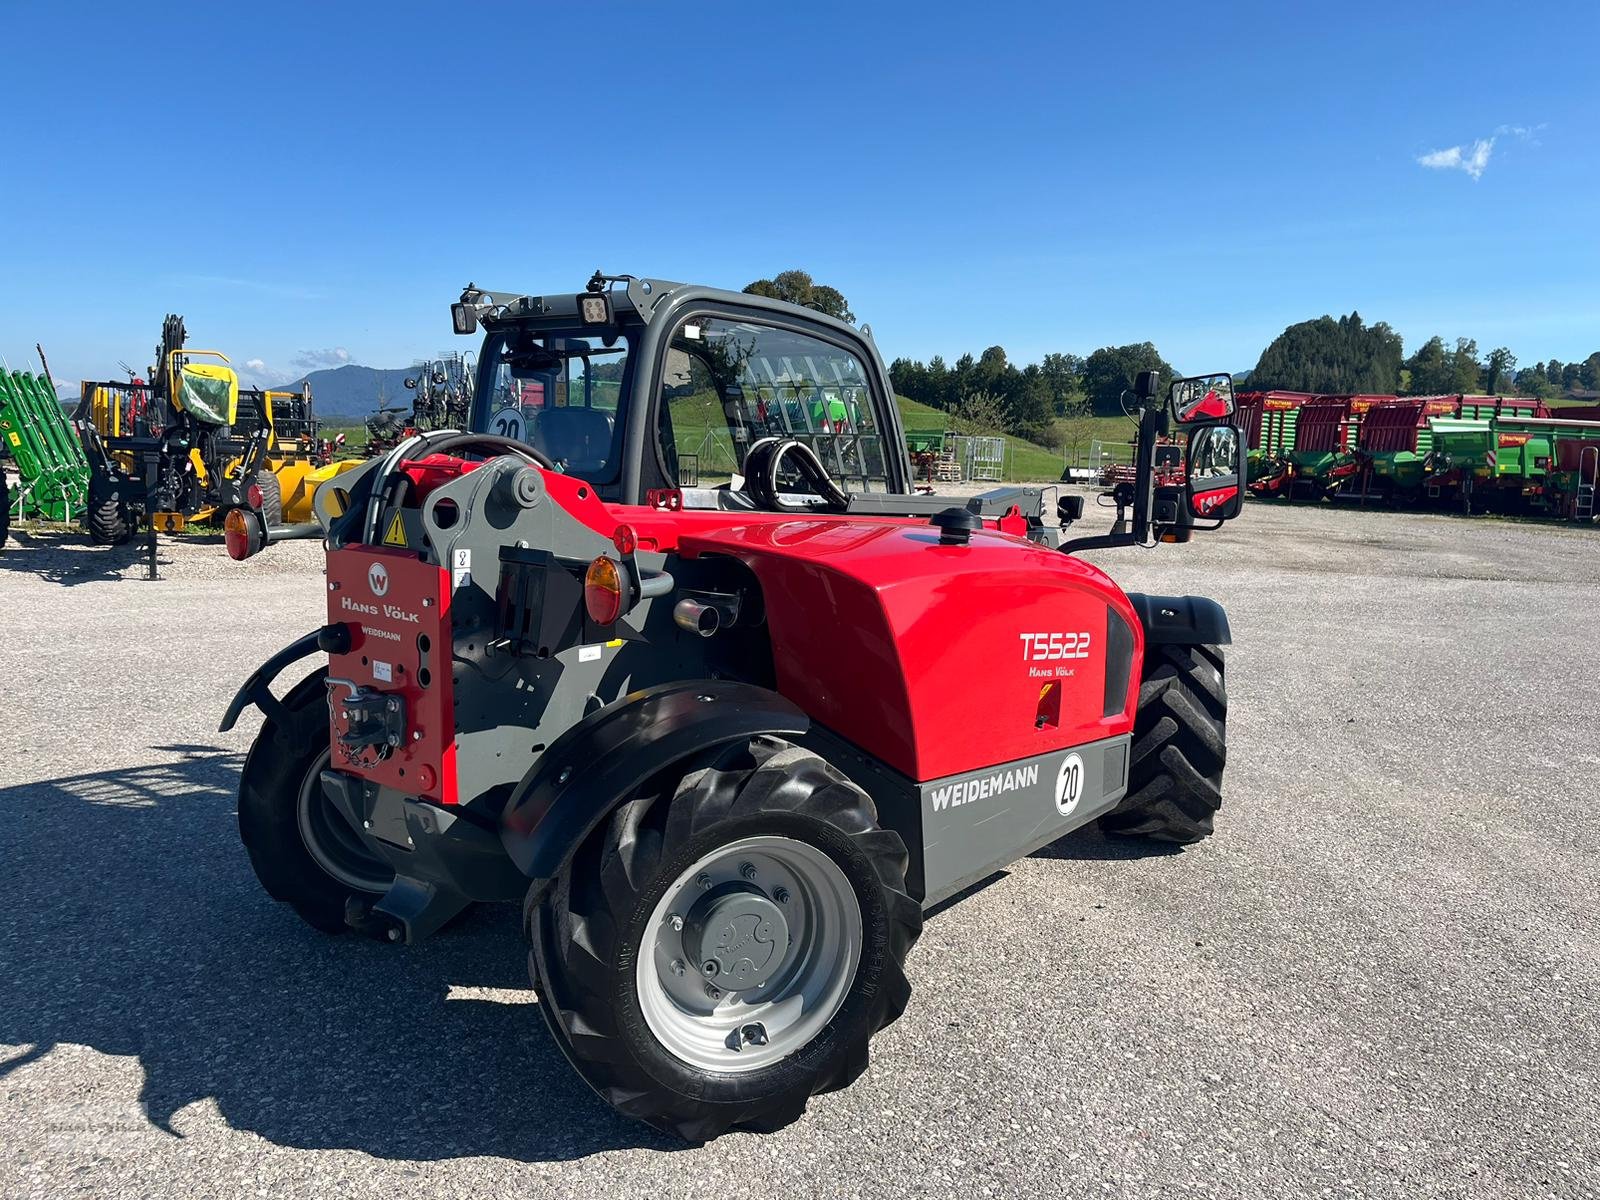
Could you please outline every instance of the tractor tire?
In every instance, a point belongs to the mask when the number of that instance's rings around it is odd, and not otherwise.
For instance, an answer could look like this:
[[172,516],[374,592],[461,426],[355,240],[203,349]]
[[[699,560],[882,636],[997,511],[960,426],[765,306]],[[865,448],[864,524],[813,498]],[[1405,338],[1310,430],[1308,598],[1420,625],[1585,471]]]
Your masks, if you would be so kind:
[[135,531],[134,522],[117,486],[113,484],[107,488],[91,490],[86,511],[86,521],[91,540],[99,544],[119,546],[130,541]]
[[283,515],[281,485],[276,475],[269,471],[257,472],[253,482],[260,488],[263,498],[260,511],[267,529],[274,528],[283,524]]
[[903,962],[923,927],[920,908],[906,891],[907,850],[897,834],[879,826],[872,799],[819,756],[774,737],[757,737],[671,769],[617,809],[546,891],[531,890],[523,910],[531,976],[552,1034],[580,1075],[618,1111],[690,1142],[708,1141],[734,1126],[764,1132],[784,1127],[802,1116],[812,1095],[846,1086],[866,1070],[870,1037],[900,1016],[910,995]]
[[1118,836],[1147,838],[1168,843],[1192,844],[1212,834],[1214,817],[1221,805],[1227,705],[1222,648],[1209,645],[1164,645],[1148,649],[1132,739],[1128,792],[1122,802],[1099,822],[1104,831]]
[[307,924],[327,933],[345,933],[347,904],[353,898],[368,906],[386,890],[394,875],[386,861],[369,849],[321,791],[319,776],[329,759],[330,736],[324,668],[297,685],[284,697],[285,722],[265,721],[246,759],[241,776],[238,816],[240,835],[255,873],[270,896],[292,907]]

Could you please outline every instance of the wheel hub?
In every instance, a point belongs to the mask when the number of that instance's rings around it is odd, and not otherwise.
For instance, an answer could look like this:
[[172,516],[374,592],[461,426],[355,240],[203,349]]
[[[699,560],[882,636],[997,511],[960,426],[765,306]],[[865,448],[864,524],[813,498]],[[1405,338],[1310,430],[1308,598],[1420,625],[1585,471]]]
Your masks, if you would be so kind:
[[706,981],[725,990],[739,992],[762,987],[784,966],[790,943],[789,927],[780,907],[755,887],[731,882],[704,894],[691,908],[685,920],[683,935],[685,950]]

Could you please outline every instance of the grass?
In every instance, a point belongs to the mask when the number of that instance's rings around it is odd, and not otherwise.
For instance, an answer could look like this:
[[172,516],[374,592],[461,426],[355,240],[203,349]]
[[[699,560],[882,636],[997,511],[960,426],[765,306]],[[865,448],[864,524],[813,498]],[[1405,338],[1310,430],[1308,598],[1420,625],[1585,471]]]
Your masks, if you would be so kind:
[[[981,436],[1003,436],[1006,442],[1005,479],[1014,482],[1056,482],[1060,479],[1066,459],[1065,453],[993,429]],[[1098,440],[1111,444],[1127,445],[1133,436],[1133,426],[1126,417],[1088,417],[1082,423],[1077,441],[1078,457],[1088,466],[1091,441]],[[949,413],[898,395],[897,401],[907,433],[939,433],[951,426]]]

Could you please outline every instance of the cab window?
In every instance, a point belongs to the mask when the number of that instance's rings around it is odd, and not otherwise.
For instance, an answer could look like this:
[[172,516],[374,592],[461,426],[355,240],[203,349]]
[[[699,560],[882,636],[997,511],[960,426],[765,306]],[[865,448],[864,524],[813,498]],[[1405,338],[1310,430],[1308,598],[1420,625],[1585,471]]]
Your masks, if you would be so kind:
[[[771,436],[797,439],[811,447],[837,483],[845,490],[886,492],[889,488],[883,433],[864,366],[852,352],[810,335],[782,328],[726,318],[693,316],[680,323],[671,340],[657,405],[659,445],[668,476],[678,487],[718,487],[735,482],[751,444]],[[785,487],[802,493],[808,490],[797,477],[784,480]]]
[[500,336],[485,348],[489,358],[475,403],[474,427],[477,431],[511,438],[541,449],[567,471],[599,485],[616,477],[621,448],[623,399],[628,374],[630,341],[627,336],[616,337],[610,345],[591,337],[568,336],[558,331],[524,331]]

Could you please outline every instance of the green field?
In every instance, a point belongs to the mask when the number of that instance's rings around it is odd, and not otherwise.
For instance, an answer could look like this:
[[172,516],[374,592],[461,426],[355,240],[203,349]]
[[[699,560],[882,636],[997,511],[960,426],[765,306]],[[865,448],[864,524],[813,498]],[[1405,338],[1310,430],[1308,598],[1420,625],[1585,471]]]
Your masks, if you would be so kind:
[[[1066,459],[1066,453],[993,430],[979,431],[980,435],[1003,436],[1007,444],[1005,478],[1012,482],[1055,482],[1060,480]],[[1089,442],[1095,438],[1108,443],[1129,443],[1134,427],[1126,417],[1090,417],[1084,423],[1078,446],[1082,463],[1088,466]],[[907,433],[939,433],[950,425],[950,414],[901,396],[896,396]]]

